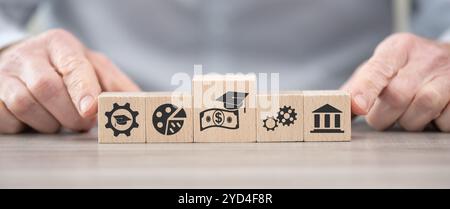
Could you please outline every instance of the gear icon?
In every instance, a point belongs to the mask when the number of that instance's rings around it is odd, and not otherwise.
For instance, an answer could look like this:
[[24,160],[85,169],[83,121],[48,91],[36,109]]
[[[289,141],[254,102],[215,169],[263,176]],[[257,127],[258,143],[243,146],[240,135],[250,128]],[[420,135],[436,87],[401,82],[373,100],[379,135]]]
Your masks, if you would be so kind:
[[[122,106],[117,103],[113,103],[113,109],[109,112],[105,112],[105,116],[109,119],[105,127],[108,128],[112,129],[114,133],[115,138],[116,137],[120,134],[125,134],[126,136],[130,136],[131,134],[131,130],[135,128],[139,127],[139,125],[136,121],[136,118],[139,113],[138,111],[134,111],[130,108],[130,104],[128,103],[127,103]],[[115,125],[113,125],[112,120],[113,122],[113,116],[116,120]],[[117,123],[121,126],[126,126],[123,128],[118,128]],[[127,122],[131,120],[131,124]],[[118,112],[118,114],[114,113]],[[131,116],[131,118],[129,117],[127,116]],[[130,124],[127,126],[125,125]]]
[[272,116],[267,116],[269,117],[265,117],[267,118],[263,120],[263,127],[267,129],[267,131],[274,131],[277,126],[278,128],[278,121]]
[[294,111],[296,110],[290,107],[292,106],[285,106],[282,108],[280,108],[280,110],[278,113],[277,118],[279,123],[283,124],[283,126],[289,126],[292,124],[294,124],[294,121],[297,120],[297,113]]

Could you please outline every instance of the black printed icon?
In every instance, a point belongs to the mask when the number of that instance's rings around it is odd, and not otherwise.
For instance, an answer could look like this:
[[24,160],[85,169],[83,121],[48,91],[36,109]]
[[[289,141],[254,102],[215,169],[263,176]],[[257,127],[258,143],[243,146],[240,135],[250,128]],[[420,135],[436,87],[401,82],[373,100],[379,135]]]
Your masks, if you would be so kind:
[[244,107],[244,113],[246,112],[246,108],[244,103],[245,99],[249,94],[245,92],[240,92],[228,91],[221,96],[216,99],[216,101],[222,102],[224,108],[215,108],[207,109],[201,112],[200,113],[200,132],[206,129],[215,127],[229,129],[239,129],[239,108]]
[[[248,96],[248,93],[240,92],[229,91],[227,92],[215,100],[223,103],[225,109],[237,109],[243,106],[245,98]],[[244,106],[244,110],[245,112],[245,108]]]
[[105,112],[105,116],[107,117],[108,121],[105,125],[106,128],[109,128],[113,130],[113,135],[116,137],[122,134],[126,135],[127,137],[131,135],[131,131],[135,128],[139,127],[139,125],[136,120],[136,119],[139,114],[139,112],[135,111],[132,110],[129,103],[127,103],[122,106],[117,103],[113,103],[113,108],[110,112]]
[[154,112],[152,116],[153,125],[156,130],[161,134],[166,135],[171,135],[175,134],[181,130],[183,126],[184,122],[186,118],[186,113],[184,109],[183,108],[179,108],[176,106],[172,104],[163,104],[158,107]]
[[[341,111],[334,107],[328,104],[326,104],[313,111],[314,123],[314,129],[309,132],[314,133],[344,133],[344,130],[341,129],[341,119],[342,111]],[[333,118],[333,124],[331,124],[332,116]]]
[[278,121],[275,117],[271,116],[268,116],[267,118],[263,120],[263,127],[265,127],[267,131],[274,131],[278,126]]
[[295,111],[295,109],[290,106],[282,106],[284,107],[280,108],[276,115],[276,117],[272,116],[267,116],[263,121],[263,127],[268,131],[274,131],[276,130],[274,129],[278,127],[278,124],[282,124],[284,126],[289,126],[294,123],[295,120],[297,120],[297,114]]
[[291,106],[287,107],[288,106],[284,106],[282,109],[281,107],[277,115],[277,117],[278,121],[284,126],[289,126],[292,124],[294,124],[294,121],[297,120],[297,112],[296,114],[295,109],[291,108]]
[[117,124],[122,125],[126,125],[127,122],[131,120],[130,118],[125,115],[116,115],[118,116],[113,116],[115,119],[117,123]]

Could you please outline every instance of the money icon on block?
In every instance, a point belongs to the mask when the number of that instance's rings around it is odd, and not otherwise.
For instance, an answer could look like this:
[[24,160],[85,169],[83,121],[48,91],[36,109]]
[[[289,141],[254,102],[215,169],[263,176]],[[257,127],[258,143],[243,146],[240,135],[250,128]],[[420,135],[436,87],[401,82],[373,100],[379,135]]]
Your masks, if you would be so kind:
[[238,129],[239,127],[239,112],[236,108],[236,110],[228,110],[216,108],[211,108],[213,109],[208,109],[200,113],[200,131],[213,127],[216,127],[230,129]]
[[255,122],[256,116],[256,77],[254,74],[244,75],[238,74],[216,75],[218,74],[204,75],[194,75],[192,86],[192,96],[197,99],[193,99],[193,108],[194,142],[256,142],[256,126]]

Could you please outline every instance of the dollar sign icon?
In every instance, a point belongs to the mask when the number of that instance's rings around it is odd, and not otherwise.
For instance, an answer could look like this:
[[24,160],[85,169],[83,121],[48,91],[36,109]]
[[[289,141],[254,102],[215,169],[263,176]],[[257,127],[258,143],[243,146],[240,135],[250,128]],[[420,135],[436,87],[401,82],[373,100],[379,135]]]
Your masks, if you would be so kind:
[[223,111],[219,110],[216,110],[213,115],[213,120],[215,124],[215,125],[220,126],[224,123],[224,115]]

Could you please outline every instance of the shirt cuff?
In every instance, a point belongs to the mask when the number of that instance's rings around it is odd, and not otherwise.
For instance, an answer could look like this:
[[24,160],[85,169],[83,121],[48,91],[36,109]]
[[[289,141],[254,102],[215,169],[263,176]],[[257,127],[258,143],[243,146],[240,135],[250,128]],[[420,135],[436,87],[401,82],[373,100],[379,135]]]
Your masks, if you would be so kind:
[[0,49],[4,49],[3,48],[8,46],[11,44],[21,40],[25,38],[28,35],[24,32],[23,32],[16,30],[11,30],[4,32],[0,32]]
[[445,42],[450,43],[450,27],[448,30],[441,35],[439,39],[441,42]]

